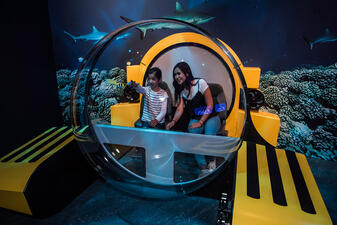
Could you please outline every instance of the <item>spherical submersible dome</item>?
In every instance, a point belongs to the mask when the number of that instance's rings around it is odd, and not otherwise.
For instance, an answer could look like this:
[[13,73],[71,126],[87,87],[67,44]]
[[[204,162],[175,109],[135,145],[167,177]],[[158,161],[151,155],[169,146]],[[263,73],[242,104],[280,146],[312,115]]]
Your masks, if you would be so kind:
[[[194,25],[171,19],[152,19],[130,23],[108,34],[95,45],[84,59],[78,69],[74,81],[71,102],[71,114],[74,133],[84,155],[96,171],[110,184],[118,190],[139,196],[154,198],[165,198],[183,195],[199,189],[210,181],[226,168],[241,144],[247,111],[244,90],[246,86],[242,71],[242,64],[234,52],[226,44]],[[184,77],[194,78],[190,84],[200,92],[208,107],[210,101],[206,98],[208,90],[211,95],[213,108],[199,106],[192,109],[200,132],[191,132],[191,114],[187,113],[187,106],[179,121],[179,126],[175,124],[171,129],[156,129],[144,125],[144,113],[149,113],[151,103],[150,92],[153,88],[149,74],[151,68],[159,68],[162,76],[158,85],[165,98],[165,104],[161,104],[161,110],[165,108],[165,114],[158,122],[164,127],[172,121],[180,102],[181,90],[174,84],[177,80],[175,71],[178,63],[188,65],[191,70]],[[135,83],[149,92],[136,92]],[[216,127],[216,132],[209,134],[207,130]],[[201,118],[206,120],[198,123]],[[188,102],[182,102],[185,107]],[[207,121],[214,121],[215,125]],[[148,107],[147,112],[143,110]]]

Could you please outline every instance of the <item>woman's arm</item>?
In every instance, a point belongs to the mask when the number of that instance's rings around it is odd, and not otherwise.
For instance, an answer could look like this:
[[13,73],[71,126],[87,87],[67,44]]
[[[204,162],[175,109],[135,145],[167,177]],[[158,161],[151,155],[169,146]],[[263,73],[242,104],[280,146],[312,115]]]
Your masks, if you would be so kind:
[[175,125],[182,115],[184,111],[184,103],[181,95],[180,97],[179,104],[176,110],[173,118],[171,122],[170,122],[166,125],[166,129],[170,129]]
[[212,112],[213,108],[213,101],[212,97],[209,86],[203,93],[205,100],[207,106],[205,112],[202,116],[199,121],[191,124],[189,128],[190,129],[201,127],[205,122],[208,118]]
[[213,101],[210,89],[209,87],[205,90],[204,95],[204,96],[207,107],[204,114],[199,121],[203,124],[208,118],[212,112],[213,108],[214,104],[213,106]]

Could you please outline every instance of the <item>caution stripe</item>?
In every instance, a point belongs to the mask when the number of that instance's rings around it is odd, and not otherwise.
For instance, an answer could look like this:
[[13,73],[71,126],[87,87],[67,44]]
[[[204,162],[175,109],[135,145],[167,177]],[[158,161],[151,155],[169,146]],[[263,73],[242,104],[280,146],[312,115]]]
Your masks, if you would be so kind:
[[50,150],[50,151],[55,147],[56,147],[61,140],[66,137],[72,136],[72,129],[68,129],[60,135],[58,136],[46,145],[34,152],[33,154],[25,155],[24,158],[21,159],[22,162],[28,162],[32,159],[40,154],[41,154],[46,151],[47,154],[49,148]]
[[[267,202],[272,202],[273,200],[272,195],[272,191],[271,182],[269,177],[269,173],[267,157],[265,149],[265,146],[261,145],[256,145],[257,155],[258,173],[259,179],[259,183],[261,199],[262,199]],[[249,158],[248,161],[250,160]]]
[[27,154],[28,154],[32,151],[37,151],[40,146],[45,144],[48,143],[54,139],[52,138],[61,132],[68,127],[65,127],[67,126],[63,127],[62,127],[51,134],[40,141],[29,148],[27,149],[23,152],[14,157],[7,161],[10,162],[14,162],[18,159],[22,157]]
[[290,168],[294,182],[297,194],[302,210],[308,213],[315,214],[316,214],[315,208],[314,208],[312,200],[308,190],[308,188],[299,165],[295,152],[290,151],[286,151],[286,154]]
[[35,162],[41,159],[42,161],[45,157],[46,158],[58,151],[58,150],[62,148],[75,139],[74,135],[71,134],[70,136],[69,134],[63,139],[67,139],[60,144],[55,146],[56,147],[49,148],[49,150],[45,151],[42,152],[31,159],[29,161],[30,163]]
[[326,224],[329,224],[329,220],[328,220],[330,217],[328,211],[322,198],[318,187],[315,180],[314,176],[312,176],[312,173],[309,165],[307,160],[306,159],[305,155],[301,154],[296,154],[300,167],[301,171],[302,171],[305,182],[311,185],[308,185],[308,190],[310,195],[317,214],[317,215],[321,215],[325,218],[328,218],[326,220]]
[[299,200],[297,196],[296,190],[290,169],[288,161],[286,157],[286,155],[285,151],[280,149],[276,149],[276,153],[279,165],[280,172],[284,189],[284,192],[286,197],[287,205],[291,206],[291,207],[300,205]]
[[[298,161],[295,152],[290,151],[278,150],[271,146],[256,145],[254,142],[246,142],[246,163],[247,195],[252,198],[258,199],[262,198],[266,200],[269,198],[276,204],[283,206],[288,206],[287,200],[291,202],[291,204],[299,205],[304,212],[315,214],[316,212],[303,175]],[[242,157],[242,153],[238,156]]]
[[[12,151],[0,159],[0,162],[8,162],[19,155],[28,150],[36,147],[41,144],[45,141],[45,138],[44,137],[52,131],[56,129],[56,127],[53,127],[34,138],[29,141],[16,149]],[[43,137],[44,139],[42,139]]]

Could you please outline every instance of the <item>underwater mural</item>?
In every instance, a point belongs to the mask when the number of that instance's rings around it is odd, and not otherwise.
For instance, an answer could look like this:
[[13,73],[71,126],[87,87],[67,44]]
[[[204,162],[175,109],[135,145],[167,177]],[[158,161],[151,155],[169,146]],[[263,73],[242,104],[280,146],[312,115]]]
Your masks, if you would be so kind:
[[[327,160],[337,161],[337,87],[336,83],[337,69],[337,17],[331,6],[332,1],[327,1],[323,4],[314,1],[296,2],[288,0],[272,3],[266,0],[233,1],[207,0],[193,0],[165,1],[149,0],[135,1],[131,0],[97,1],[63,1],[49,0],[50,19],[52,32],[60,103],[63,113],[64,123],[70,123],[70,109],[69,102],[72,89],[72,83],[78,67],[93,46],[103,37],[110,32],[128,23],[142,19],[157,18],[171,18],[185,21],[199,26],[225,42],[236,52],[245,66],[258,67],[262,69],[260,84],[260,88],[264,94],[266,103],[262,110],[278,114],[281,120],[281,128],[277,147],[306,154],[309,157],[315,157]],[[136,44],[133,33],[126,33],[116,39],[116,48],[111,54],[111,61],[101,61],[92,74],[92,83],[89,100],[90,116],[110,123],[110,106],[120,101],[123,96],[123,89],[126,84],[126,71],[120,62],[127,61],[131,64],[141,59],[141,47]],[[137,44],[141,40],[145,46],[147,41],[159,37],[162,32],[169,32],[174,29],[185,29],[176,25],[162,23],[156,26],[144,25],[138,27]]]
[[[116,104],[122,96],[124,87],[126,83],[126,74],[124,70],[117,67],[109,70],[110,71],[104,70],[99,71],[97,70],[93,71],[92,76],[92,85],[90,93],[91,93],[89,101],[91,115],[90,116],[94,119],[99,119],[105,123],[109,123],[110,119],[110,106]],[[62,109],[63,113],[62,115],[65,123],[70,125],[70,101],[72,90],[72,82],[75,77],[77,70],[72,71],[67,69],[61,69],[56,72],[57,77],[59,98],[60,105]],[[84,86],[80,88],[84,90]]]
[[337,161],[337,98],[337,65],[333,65],[326,67],[322,66],[302,65],[291,71],[283,71],[277,74],[270,71],[261,75],[260,88],[264,93],[266,104],[262,109],[266,111],[278,114],[281,120],[281,126],[278,141],[278,147],[283,149],[292,150],[302,153],[308,156],[330,160]]

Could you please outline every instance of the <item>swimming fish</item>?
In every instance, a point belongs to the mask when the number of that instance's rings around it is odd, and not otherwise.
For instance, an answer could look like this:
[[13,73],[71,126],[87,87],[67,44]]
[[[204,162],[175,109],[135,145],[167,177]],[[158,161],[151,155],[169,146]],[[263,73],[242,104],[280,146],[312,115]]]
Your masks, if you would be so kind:
[[117,36],[115,40],[121,40],[126,38],[130,36],[132,34],[130,33],[127,33],[123,34],[119,36]]
[[111,79],[106,79],[105,81],[110,84],[116,85],[118,87],[123,87],[126,85],[123,83],[115,81],[117,80]]
[[71,34],[66,31],[64,31],[64,33],[71,37],[74,42],[75,44],[77,40],[91,41],[95,41],[95,43],[102,39],[107,34],[106,32],[102,32],[98,30],[94,25],[92,28],[92,32],[90,33],[78,36],[77,37]]
[[310,49],[311,50],[312,50],[315,44],[321,43],[332,42],[337,41],[337,37],[336,35],[332,35],[328,29],[329,28],[327,28],[324,35],[315,39],[316,40],[310,41],[309,39],[304,36],[303,37],[303,38],[308,45]]
[[[90,41],[94,41],[94,43],[96,43],[102,39],[102,38],[108,34],[109,33],[99,31],[95,26],[92,27],[93,31],[91,33],[83,35],[77,36],[77,37],[71,34],[66,31],[64,31],[64,33],[71,37],[75,44],[77,41],[78,40]],[[132,34],[130,33],[127,33],[117,36],[115,40],[121,40],[126,38],[130,36]]]
[[[176,9],[174,14],[169,16],[165,16],[161,18],[175,19],[190,23],[196,25],[202,24],[206,23],[215,18],[206,14],[189,11],[185,11],[179,2],[176,2]],[[186,28],[186,26],[178,24],[172,23],[153,23],[146,25],[148,24],[138,26],[137,29],[140,31],[141,35],[141,39],[143,39],[146,35],[147,31],[151,31],[161,29],[182,29]],[[130,19],[122,16],[119,17],[128,23],[130,23],[134,21]]]

